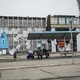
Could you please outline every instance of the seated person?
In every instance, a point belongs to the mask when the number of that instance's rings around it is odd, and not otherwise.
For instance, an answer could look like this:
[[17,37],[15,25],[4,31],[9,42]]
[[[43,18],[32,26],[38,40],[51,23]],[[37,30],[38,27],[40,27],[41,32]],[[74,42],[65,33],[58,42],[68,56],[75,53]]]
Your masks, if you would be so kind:
[[32,50],[30,50],[29,49],[27,58],[30,59],[30,58],[34,59],[34,55]]
[[44,46],[43,50],[43,54],[44,52],[46,55],[47,51],[47,50]]

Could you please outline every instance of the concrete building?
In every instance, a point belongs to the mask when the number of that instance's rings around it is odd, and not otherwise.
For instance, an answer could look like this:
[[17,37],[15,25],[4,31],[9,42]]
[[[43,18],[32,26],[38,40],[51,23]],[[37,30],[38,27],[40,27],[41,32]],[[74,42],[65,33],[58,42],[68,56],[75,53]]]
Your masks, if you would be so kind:
[[[69,31],[71,27],[70,21],[72,21],[72,27],[74,31],[75,29],[75,31],[80,29],[80,17],[78,17],[70,15],[53,15],[55,16],[48,15],[47,20],[47,30],[50,31],[48,30],[53,31]],[[55,39],[54,42],[52,39],[51,43],[52,47],[52,52],[54,52],[58,51],[58,47],[57,46],[58,46],[62,48],[63,46],[64,48],[64,40],[62,39],[57,39],[57,41],[56,39],[57,47],[55,43]],[[79,42],[80,40],[79,39],[79,35],[73,39],[73,50],[76,51],[80,51],[80,48],[79,50],[80,46]],[[70,43],[70,39],[66,39],[66,43]]]
[[79,11],[79,16],[80,14],[80,0],[77,0]]
[[[0,35],[2,32],[6,32],[7,36],[8,36],[9,44],[9,49],[8,50],[10,54],[12,54],[16,51],[20,52],[21,51],[27,51],[27,49],[33,48],[37,48],[37,46],[35,46],[39,41],[36,42],[34,39],[33,41],[27,40],[28,33],[32,31],[45,31],[46,29],[46,18],[44,17],[28,17],[30,16],[26,17],[22,17],[10,16],[0,16]],[[0,52],[1,54],[1,50]]]
[[[38,31],[43,31],[43,32],[47,30],[50,31],[69,31],[71,26],[70,24],[70,20],[72,20],[73,24],[73,30],[79,30],[80,26],[80,17],[76,17],[71,15],[53,15],[55,16],[48,15],[47,19],[47,21],[45,17],[21,17],[5,16],[0,16],[0,35],[2,32],[6,32],[7,36],[8,36],[9,44],[9,48],[8,50],[10,54],[12,54],[16,51],[21,52],[26,51],[31,48],[32,49],[38,49],[36,48],[40,47],[40,40],[27,40],[28,34],[30,32],[36,31],[40,32]],[[58,51],[58,49],[57,45],[62,46],[60,47],[64,46],[64,44],[63,39],[55,39],[54,41],[52,40],[53,41],[49,40],[43,40],[42,44],[45,48],[45,45],[49,50],[50,48],[52,52],[54,52]],[[73,44],[74,48],[73,46],[74,51],[80,51],[79,47],[80,48],[79,40],[80,42],[79,38],[80,40],[79,36],[80,36],[79,34],[77,38],[75,37],[73,40]],[[66,42],[69,43],[70,43],[70,39],[66,39]]]

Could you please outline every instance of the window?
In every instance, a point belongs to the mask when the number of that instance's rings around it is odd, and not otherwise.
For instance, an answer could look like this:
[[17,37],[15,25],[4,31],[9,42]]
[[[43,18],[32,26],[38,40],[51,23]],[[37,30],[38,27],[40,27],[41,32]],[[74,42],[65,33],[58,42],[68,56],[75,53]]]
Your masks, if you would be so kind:
[[59,24],[65,24],[65,18],[59,18]]
[[56,28],[55,31],[69,31],[69,28]]
[[36,24],[37,20],[34,16],[33,18],[33,27],[36,27]]
[[79,18],[74,18],[73,21],[74,24],[79,24]]
[[70,24],[70,18],[66,18],[66,24]]
[[42,26],[45,27],[46,25],[46,21],[44,20],[42,20]]
[[9,27],[12,27],[13,25],[13,19],[9,19]]
[[58,24],[58,22],[57,18],[53,18],[55,17],[51,18],[51,24]]
[[9,18],[5,17],[5,26],[8,26],[8,19]]

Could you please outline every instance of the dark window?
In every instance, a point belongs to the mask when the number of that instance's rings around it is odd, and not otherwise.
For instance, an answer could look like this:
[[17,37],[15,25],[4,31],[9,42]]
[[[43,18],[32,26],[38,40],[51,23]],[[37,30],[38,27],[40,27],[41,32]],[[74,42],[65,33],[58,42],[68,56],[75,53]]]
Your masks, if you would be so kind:
[[55,31],[69,31],[69,28],[56,28]]

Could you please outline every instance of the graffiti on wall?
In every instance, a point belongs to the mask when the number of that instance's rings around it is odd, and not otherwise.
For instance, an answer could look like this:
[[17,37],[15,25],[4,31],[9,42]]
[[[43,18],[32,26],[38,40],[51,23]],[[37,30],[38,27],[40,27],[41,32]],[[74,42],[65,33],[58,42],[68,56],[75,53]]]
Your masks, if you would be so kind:
[[2,32],[0,38],[0,49],[5,49],[9,48],[8,38],[5,32]]

